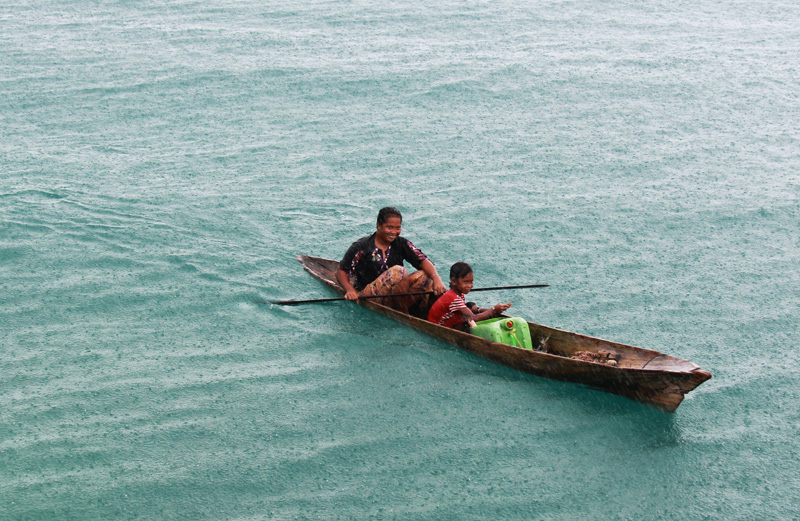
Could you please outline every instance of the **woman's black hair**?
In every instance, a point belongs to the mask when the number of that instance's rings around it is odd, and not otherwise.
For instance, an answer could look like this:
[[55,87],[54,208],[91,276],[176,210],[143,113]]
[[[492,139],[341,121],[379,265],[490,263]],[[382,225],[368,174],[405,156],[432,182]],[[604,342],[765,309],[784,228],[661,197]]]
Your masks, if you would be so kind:
[[379,225],[383,224],[391,217],[398,217],[402,222],[402,216],[399,210],[393,207],[384,207],[379,211],[377,219],[377,224]]
[[457,262],[451,266],[450,271],[450,279],[460,279],[468,275],[473,272],[473,271],[470,265],[464,262]]

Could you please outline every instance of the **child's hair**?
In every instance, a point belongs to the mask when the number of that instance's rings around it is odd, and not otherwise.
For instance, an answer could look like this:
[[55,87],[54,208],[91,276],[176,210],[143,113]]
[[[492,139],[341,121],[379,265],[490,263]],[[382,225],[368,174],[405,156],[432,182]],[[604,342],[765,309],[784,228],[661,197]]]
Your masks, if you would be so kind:
[[450,271],[450,279],[460,279],[468,275],[473,272],[473,271],[470,265],[464,262],[457,262],[451,266]]
[[377,219],[377,224],[379,225],[383,224],[391,217],[398,217],[402,222],[402,216],[399,210],[393,207],[384,207],[379,211]]

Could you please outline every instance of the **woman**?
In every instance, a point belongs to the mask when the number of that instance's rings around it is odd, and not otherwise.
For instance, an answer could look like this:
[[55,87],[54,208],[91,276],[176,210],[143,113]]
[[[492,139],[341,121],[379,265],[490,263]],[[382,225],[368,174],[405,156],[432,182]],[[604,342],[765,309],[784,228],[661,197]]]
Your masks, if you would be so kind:
[[[361,238],[352,244],[340,262],[336,275],[338,283],[346,290],[345,299],[353,301],[364,295],[383,295],[403,293],[433,291],[437,296],[447,291],[433,264],[422,251],[417,248],[409,241],[401,236],[402,215],[396,208],[387,207],[380,210],[377,219],[377,230],[374,234]],[[403,298],[381,299],[386,304],[400,311],[408,313],[410,307],[416,302],[420,308],[427,308],[427,296],[415,299]],[[403,266],[405,260],[419,271],[409,275]]]

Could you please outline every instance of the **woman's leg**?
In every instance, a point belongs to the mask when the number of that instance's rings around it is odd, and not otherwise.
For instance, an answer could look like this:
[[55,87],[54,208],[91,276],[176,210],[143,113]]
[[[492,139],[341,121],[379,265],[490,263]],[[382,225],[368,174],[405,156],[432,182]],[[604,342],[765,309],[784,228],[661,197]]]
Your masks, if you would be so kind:
[[[407,293],[418,293],[432,291],[433,287],[433,280],[420,270],[409,275],[405,268],[398,266],[394,266],[382,274],[378,278],[363,289],[361,294],[370,296]],[[406,297],[397,297],[389,299],[379,299],[379,303],[386,305],[407,314],[412,306],[416,306],[425,314],[432,303],[431,294]]]
[[[361,292],[362,295],[370,296],[385,295],[405,292],[402,288],[406,287],[404,281],[408,278],[408,274],[405,268],[401,266],[393,266],[364,288]],[[391,298],[393,299],[375,299],[381,304],[394,307],[394,301],[399,299]]]
[[[391,305],[393,308],[408,314],[411,310],[416,315],[426,318],[430,306],[434,300],[430,300],[434,295],[416,295],[405,297],[396,297]],[[404,278],[402,282],[396,287],[394,293],[421,293],[428,292],[433,290],[433,280],[425,274],[421,269]]]

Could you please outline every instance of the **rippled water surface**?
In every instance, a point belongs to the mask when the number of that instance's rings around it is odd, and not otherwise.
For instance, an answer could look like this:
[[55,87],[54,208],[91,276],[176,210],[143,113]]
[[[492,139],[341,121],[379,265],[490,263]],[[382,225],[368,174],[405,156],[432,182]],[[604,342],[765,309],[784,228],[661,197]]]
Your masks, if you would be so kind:
[[[518,2],[266,2],[218,0],[163,3],[11,0],[0,9],[0,520],[545,519],[792,519],[800,517],[798,307],[800,303],[800,10],[795,2],[682,1]],[[348,303],[273,308],[253,301],[333,296],[296,263],[298,253],[339,259],[351,241],[372,231],[377,210],[390,203],[404,211],[404,231],[445,273],[455,260],[473,264],[478,286],[549,283],[549,289],[476,294],[483,304],[512,300],[515,314],[543,324],[666,352],[693,361],[714,374],[671,415],[614,395],[519,373],[463,352]]]

